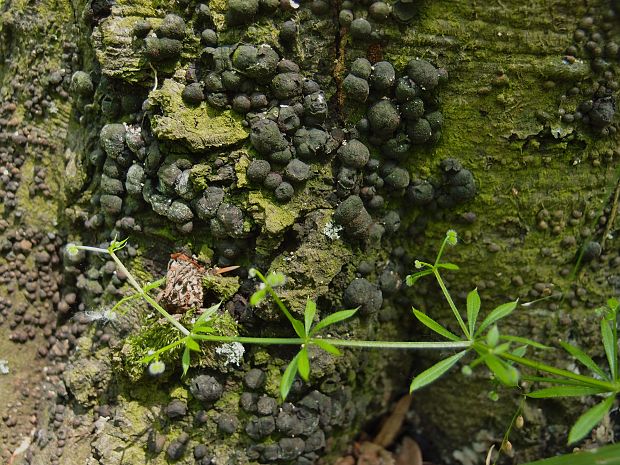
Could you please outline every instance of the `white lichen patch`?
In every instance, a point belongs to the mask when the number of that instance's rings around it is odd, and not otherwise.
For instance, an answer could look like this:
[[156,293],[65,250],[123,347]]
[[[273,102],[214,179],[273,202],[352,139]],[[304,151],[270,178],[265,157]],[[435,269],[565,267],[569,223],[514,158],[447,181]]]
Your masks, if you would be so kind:
[[223,344],[215,348],[215,350],[218,355],[224,358],[226,365],[234,364],[235,365],[240,365],[245,350],[242,344],[237,342],[233,342],[231,343]]
[[327,222],[329,223],[326,223],[323,229],[322,233],[330,239],[332,240],[336,240],[340,239],[340,232],[342,231],[343,227],[340,225],[335,224],[331,221]]

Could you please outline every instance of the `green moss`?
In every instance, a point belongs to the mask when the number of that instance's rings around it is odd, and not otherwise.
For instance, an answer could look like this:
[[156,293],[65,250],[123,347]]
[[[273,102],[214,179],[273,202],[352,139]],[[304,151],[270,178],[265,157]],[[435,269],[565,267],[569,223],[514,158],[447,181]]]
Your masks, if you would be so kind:
[[153,132],[159,140],[173,143],[177,148],[177,152],[182,147],[193,152],[203,152],[207,150],[219,149],[232,146],[248,138],[248,131],[242,124],[243,118],[230,110],[219,111],[213,108],[204,102],[195,107],[190,107],[185,104],[181,96],[184,85],[170,79],[166,79],[161,88],[150,93],[149,98],[153,104],[161,110],[161,114],[153,116],[151,120]]
[[239,279],[237,276],[233,277],[218,275],[207,274],[203,279],[203,288],[207,291],[213,291],[220,300],[225,301],[231,298],[238,290],[240,286]]

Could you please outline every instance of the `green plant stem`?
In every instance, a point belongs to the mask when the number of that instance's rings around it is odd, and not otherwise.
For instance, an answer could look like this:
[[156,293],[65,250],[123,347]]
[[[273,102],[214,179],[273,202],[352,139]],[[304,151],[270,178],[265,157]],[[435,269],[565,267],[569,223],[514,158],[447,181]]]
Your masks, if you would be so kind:
[[287,308],[270,285],[268,284],[267,280],[261,272],[255,269],[256,276],[258,276],[265,286],[265,288],[272,297],[280,309],[285,315],[290,322],[294,325],[295,318],[291,314]]
[[324,341],[336,346],[347,347],[401,349],[461,349],[471,347],[471,342],[467,341],[459,342],[433,342],[381,341],[351,340],[344,340],[328,338],[312,338],[307,341],[300,338],[266,338],[254,337],[226,336],[191,334],[191,337],[196,340],[215,342],[235,342],[251,344],[276,345],[301,345],[307,342],[311,344],[316,340]]
[[448,239],[449,238],[445,237],[441,245],[434,264],[432,267],[433,268],[437,267],[437,265],[438,265],[447,243]]
[[[497,355],[507,360],[509,360],[523,366],[529,367],[541,372],[545,372],[554,375],[577,381],[583,384],[601,388],[607,391],[615,392],[620,391],[620,384],[599,380],[594,378],[576,374],[566,370],[558,368],[525,358],[517,356],[507,352],[502,353]],[[474,349],[485,351],[491,351],[491,349],[484,344],[476,343],[474,345]]]
[[469,340],[471,337],[469,331],[463,320],[446,287],[437,268],[434,266],[432,269],[434,275],[442,291],[460,326],[465,335]]

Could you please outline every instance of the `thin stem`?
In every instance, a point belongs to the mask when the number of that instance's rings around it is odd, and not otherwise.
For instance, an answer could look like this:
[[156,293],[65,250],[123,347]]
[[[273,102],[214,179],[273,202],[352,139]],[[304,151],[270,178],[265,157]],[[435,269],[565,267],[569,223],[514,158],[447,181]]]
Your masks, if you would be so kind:
[[107,249],[100,248],[96,247],[88,246],[76,245],[75,248],[79,250],[83,250],[92,252],[97,253],[109,253]]
[[[601,388],[608,391],[616,392],[620,390],[620,386],[616,383],[608,382],[585,376],[573,373],[573,372],[558,368],[535,361],[517,356],[507,352],[505,352],[497,355],[505,359],[540,371],[570,379],[592,386]],[[483,350],[490,350],[482,344],[479,345],[485,347]]]
[[[441,289],[461,328],[463,332],[468,339],[471,339],[468,328],[465,324],[444,283],[437,268],[434,266],[432,270]],[[442,244],[442,248],[446,241],[444,239],[444,244]]]
[[268,283],[267,280],[261,272],[255,269],[255,273],[264,284],[266,289],[272,297],[278,306],[285,315],[294,327],[294,321],[296,321],[282,301],[280,299],[277,294],[273,289]]
[[445,237],[441,245],[434,264],[433,267],[434,268],[438,265],[444,250],[447,243],[448,239],[449,238]]
[[204,335],[200,334],[191,334],[191,337],[196,340],[212,342],[222,342],[226,343],[235,342],[249,344],[272,345],[300,345],[306,342],[300,338],[269,338],[253,337],[231,336]]
[[147,294],[129,271],[115,254],[114,252],[108,251],[108,252],[116,264],[119,270],[123,272],[127,277],[128,281],[140,295],[168,321],[185,336],[189,335],[190,331],[186,328],[163,308],[160,304]]

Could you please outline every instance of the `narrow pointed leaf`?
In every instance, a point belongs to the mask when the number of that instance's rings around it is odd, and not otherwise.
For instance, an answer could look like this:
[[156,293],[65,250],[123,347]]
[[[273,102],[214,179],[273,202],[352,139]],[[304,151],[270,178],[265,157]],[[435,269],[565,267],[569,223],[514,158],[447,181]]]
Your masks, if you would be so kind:
[[214,328],[210,326],[207,325],[207,323],[205,323],[198,327],[193,326],[195,327],[192,328],[192,333],[197,334],[212,334],[216,332]]
[[422,312],[413,308],[413,312],[417,319],[423,324],[433,331],[439,334],[444,337],[453,341],[460,341],[460,338],[451,332],[431,318]]
[[477,334],[481,333],[488,327],[497,321],[507,316],[514,311],[517,305],[518,300],[513,302],[509,302],[498,306],[487,316],[481,324],[476,333]]
[[265,289],[261,289],[252,294],[250,298],[249,303],[252,307],[257,305],[265,298],[267,290]]
[[301,338],[304,339],[305,335],[305,331],[303,323],[301,321],[291,317],[290,321],[296,334]]
[[489,331],[487,333],[486,339],[487,343],[490,347],[494,347],[498,345],[500,335],[499,332],[497,325],[493,325]]
[[203,311],[203,312],[198,318],[195,323],[195,325],[200,325],[207,322],[212,319],[212,318],[216,313],[220,307],[222,302],[219,302],[219,303],[212,306]]
[[291,361],[284,372],[281,379],[280,388],[280,393],[282,400],[286,400],[287,397],[295,378],[297,372],[298,366],[299,352]]
[[318,339],[314,339],[313,342],[314,344],[327,352],[337,356],[341,355],[341,352],[337,347],[330,343],[326,341]]
[[542,382],[552,384],[571,386],[580,386],[580,387],[584,386],[584,382],[573,380],[560,378],[556,378],[533,376],[529,376],[525,375],[521,377],[523,380],[533,382]]
[[501,383],[505,385],[514,387],[518,384],[519,374],[516,368],[507,364],[494,355],[490,354],[485,357],[485,363],[487,366]]
[[333,313],[329,315],[315,325],[312,329],[311,334],[315,334],[322,329],[326,327],[336,323],[347,319],[352,317],[357,311],[359,307],[351,310],[344,310]]
[[189,348],[186,344],[182,357],[182,372],[183,370],[182,376],[186,375],[190,365],[190,357],[191,357]]
[[418,279],[424,276],[432,274],[432,270],[425,270],[409,275],[407,275],[406,280],[406,282],[407,286],[413,286]]
[[193,351],[200,351],[200,347],[198,343],[193,339],[190,337],[188,337],[186,341],[186,347]]
[[610,396],[585,412],[572,427],[569,433],[568,444],[572,444],[582,439],[601,421],[611,408],[613,406],[615,398],[614,396]]
[[601,377],[602,379],[609,380],[609,376],[584,352],[579,348],[568,343],[560,341],[560,344],[566,351],[591,371]]
[[526,396],[533,398],[544,398],[567,397],[578,397],[599,394],[605,392],[605,390],[598,388],[587,386],[558,386],[556,387],[546,388],[531,392]]
[[521,465],[620,465],[620,444],[614,444],[591,449],[584,450],[574,453],[562,455],[527,463]]
[[475,326],[477,318],[481,305],[481,301],[478,293],[477,288],[468,293],[466,302],[467,306],[467,317],[470,334],[473,335],[475,331]]
[[444,268],[450,270],[457,270],[461,269],[455,264],[451,263],[441,263],[436,266],[439,268]]
[[308,381],[310,372],[310,366],[308,352],[305,347],[301,349],[298,355],[298,370],[300,375],[303,380]]
[[468,351],[464,350],[437,363],[414,378],[410,386],[410,393],[423,387],[435,381],[454,366]]
[[508,335],[501,335],[500,338],[502,340],[523,344],[536,348],[544,350],[552,348],[551,347],[537,342],[528,338],[516,336]]
[[614,337],[613,331],[611,324],[616,324],[616,321],[610,322],[605,319],[601,320],[601,335],[611,374],[611,379],[616,379],[618,374],[617,346],[617,342]]
[[310,333],[310,330],[313,322],[316,311],[316,303],[308,298],[306,305],[304,313],[305,327],[305,334],[307,337]]

